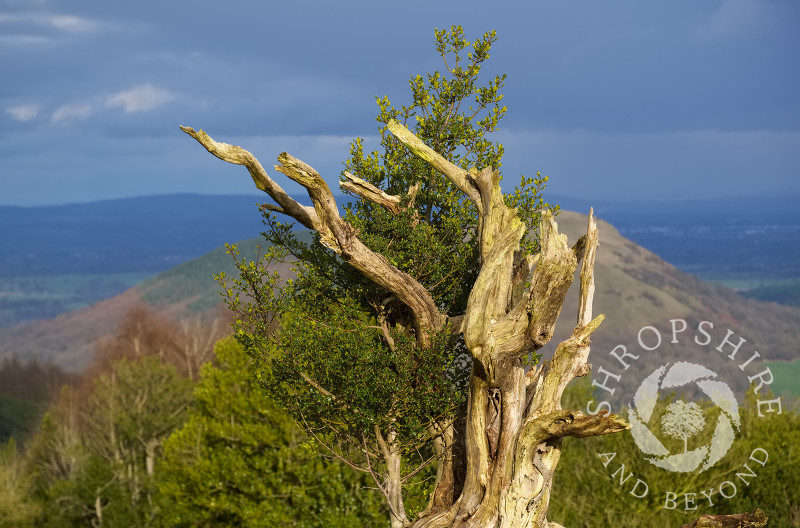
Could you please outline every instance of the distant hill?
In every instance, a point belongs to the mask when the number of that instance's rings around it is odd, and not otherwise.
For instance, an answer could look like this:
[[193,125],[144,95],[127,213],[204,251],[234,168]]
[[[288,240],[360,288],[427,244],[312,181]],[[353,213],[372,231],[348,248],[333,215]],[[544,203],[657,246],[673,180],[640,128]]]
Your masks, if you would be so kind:
[[[606,313],[607,319],[593,337],[593,358],[606,354],[622,341],[634,339],[639,328],[651,324],[664,326],[670,318],[685,318],[690,321],[708,319],[724,324],[757,345],[763,356],[773,360],[798,359],[797,341],[800,336],[800,309],[744,298],[730,289],[707,284],[682,272],[654,254],[624,237],[610,223],[599,221],[600,245],[597,259],[595,313]],[[218,288],[210,275],[222,270],[232,271],[232,264],[223,249],[217,249],[206,255],[173,268],[120,295],[87,308],[42,321],[21,324],[0,330],[0,357],[13,352],[22,357],[37,356],[41,359],[54,361],[68,368],[79,370],[88,363],[97,340],[112,331],[121,314],[132,306],[143,302],[175,317],[215,306]],[[573,241],[585,230],[586,216],[565,211],[558,216],[559,228]],[[561,337],[571,330],[577,308],[573,291],[562,315]],[[258,240],[248,240],[242,247],[252,247]]]
[[792,295],[786,295],[784,286],[800,278],[800,200],[800,196],[772,195],[674,201],[623,201],[578,199],[565,196],[546,196],[551,202],[560,204],[563,209],[586,212],[593,206],[596,215],[612,223],[622,235],[653,252],[682,270],[706,280],[719,281],[736,288],[749,289],[764,286],[780,286],[784,292],[782,296],[768,289],[760,291],[757,298],[773,300],[789,304],[797,304],[800,300],[796,287]]
[[[265,199],[264,195],[220,196],[177,194],[45,207],[0,207],[0,328],[27,321],[50,318],[110,298],[155,275],[213,250],[224,243],[256,236],[261,228],[261,216],[255,204]],[[612,223],[622,234],[674,265],[705,280],[720,282],[739,290],[752,290],[752,297],[800,306],[800,210],[791,196],[768,196],[730,199],[647,202],[580,200],[565,196],[547,196],[550,201],[570,210],[587,212],[591,204],[600,217]],[[337,196],[337,202],[344,205],[350,197]],[[305,204],[308,196],[295,197]]]
[[182,262],[201,256],[225,243],[257,236],[262,219],[256,204],[264,201],[265,195],[213,196],[190,194],[177,194],[131,198],[55,206],[31,207],[0,206],[0,277],[80,274],[155,273],[167,270]]
[[[667,339],[671,319],[685,319],[690,326],[685,335],[691,335],[698,321],[710,321],[716,326],[712,334],[715,343],[719,343],[728,330],[734,331],[736,341],[740,337],[747,339],[739,356],[743,362],[756,349],[761,359],[789,361],[800,359],[797,343],[800,336],[800,308],[746,298],[729,288],[707,283],[682,271],[625,237],[612,224],[599,220],[600,239],[596,267],[596,290],[594,300],[594,314],[606,314],[606,320],[593,335],[590,363],[609,365],[609,353],[620,343],[632,351],[641,350],[637,345],[638,330],[646,326],[655,326]],[[564,211],[558,218],[560,230],[572,240],[586,231],[586,216]],[[577,310],[577,287],[574,283],[559,323],[558,334],[562,339],[571,332]],[[641,353],[636,365],[638,369],[656,368],[666,361],[662,348],[652,353]],[[746,385],[745,377],[736,368],[740,362],[729,361],[727,367],[734,378]]]
[[[226,242],[246,239],[257,235],[262,220],[256,204],[265,201],[266,195],[216,196],[192,194],[176,194],[111,200],[88,203],[39,207],[0,206],[0,278],[9,277],[80,274],[159,273],[187,260],[201,256]],[[615,225],[622,233],[685,271],[706,270],[724,270],[732,273],[757,272],[800,278],[800,196],[748,196],[744,198],[672,201],[619,201],[579,199],[545,193],[546,198],[566,209],[586,213],[593,206],[597,215]],[[338,194],[337,201],[341,205],[351,199]],[[307,195],[294,198],[308,205]]]
[[[147,280],[123,293],[85,308],[65,313],[51,319],[32,321],[0,329],[0,358],[13,353],[22,358],[37,358],[43,361],[52,361],[70,370],[80,371],[90,363],[98,342],[112,333],[124,314],[136,306],[144,304],[155,309],[164,316],[176,319],[216,309],[221,303],[218,286],[213,276],[221,271],[231,274],[235,272],[235,266],[223,247],[217,249],[199,258],[190,260]],[[262,239],[249,239],[238,244],[243,255],[252,257],[256,246],[261,243]],[[282,273],[290,273],[286,267]]]

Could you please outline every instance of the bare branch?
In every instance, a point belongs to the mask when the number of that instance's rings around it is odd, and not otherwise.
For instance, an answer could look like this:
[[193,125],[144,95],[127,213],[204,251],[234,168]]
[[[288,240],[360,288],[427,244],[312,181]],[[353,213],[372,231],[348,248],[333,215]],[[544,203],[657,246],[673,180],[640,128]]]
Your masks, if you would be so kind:
[[389,195],[369,182],[347,172],[343,172],[348,181],[340,181],[340,188],[356,195],[368,201],[375,203],[384,207],[396,215],[400,210],[401,197],[397,195]]
[[[571,284],[577,264],[574,253],[567,244],[566,236],[558,233],[556,224],[549,211],[543,211],[542,217],[541,253],[531,260],[536,266],[533,272],[528,290],[524,293],[511,311],[501,316],[497,316],[490,329],[484,327],[483,332],[489,335],[495,355],[518,356],[540,348],[551,339],[565,298]],[[513,267],[510,254],[506,253],[503,267],[496,270],[494,276],[496,281],[504,281],[508,277],[508,287],[503,282],[501,291],[508,291],[502,302],[511,301],[512,286],[511,271]],[[487,288],[484,295],[489,298],[494,293]],[[497,247],[508,242],[501,239],[496,242]],[[493,276],[487,274],[486,280],[491,285]],[[473,317],[480,322],[480,311]],[[473,324],[464,322],[465,332],[469,331],[468,324]],[[480,284],[477,280],[473,292]]]
[[555,411],[560,408],[560,400],[566,385],[576,377],[586,375],[590,370],[588,363],[590,336],[605,318],[602,314],[592,319],[592,305],[594,289],[594,279],[593,270],[598,241],[598,231],[591,212],[588,219],[587,233],[583,251],[583,259],[580,275],[579,307],[576,326],[571,337],[559,344],[551,360],[545,363],[540,374],[543,382],[538,388],[531,407],[539,412]]
[[260,208],[263,210],[267,210],[279,213],[288,215],[284,209],[279,206],[271,204],[261,204]]
[[189,127],[180,126],[181,130],[195,139],[217,158],[230,163],[245,166],[248,170],[257,188],[272,197],[278,204],[284,213],[292,217],[309,229],[315,229],[319,222],[313,208],[301,205],[293,199],[275,182],[270,178],[257,159],[248,151],[240,147],[215,141],[203,130],[196,131]]
[[598,229],[593,217],[593,209],[590,209],[586,239],[584,244],[585,250],[582,261],[580,277],[579,309],[577,321],[578,328],[587,325],[592,318],[592,309],[595,286],[594,281],[594,267],[596,252],[598,244]]
[[600,325],[604,318],[602,313],[583,327],[577,327],[571,337],[559,344],[551,360],[545,362],[536,374],[536,378],[529,382],[529,391],[535,391],[529,405],[530,413],[535,412],[539,414],[559,410],[561,396],[568,383],[576,377],[585,375],[591,370],[586,361],[589,353],[589,338],[592,332]]
[[[609,434],[629,429],[630,425],[618,415],[609,414],[604,411],[593,415],[585,415],[577,411],[567,410],[561,410],[542,415],[528,418],[521,429],[518,441],[518,449],[517,453],[521,454],[534,448],[538,445],[553,438],[561,438],[569,436],[579,438]],[[526,463],[523,456],[519,459],[522,464]]]
[[386,125],[395,137],[396,137],[414,153],[438,170],[449,179],[474,202],[480,213],[482,213],[482,204],[478,190],[471,182],[467,171],[457,166],[429,147],[424,142],[418,138],[403,125],[391,119]]
[[203,131],[197,132],[187,126],[180,128],[193,137],[210,152],[222,160],[245,166],[250,173],[257,187],[273,197],[284,213],[294,218],[305,226],[317,231],[323,244],[340,255],[344,261],[351,265],[371,281],[395,294],[413,312],[416,336],[421,345],[426,346],[432,333],[440,329],[446,321],[446,317],[440,313],[435,301],[427,290],[414,278],[398,269],[382,255],[373,251],[361,242],[354,229],[339,216],[338,207],[329,187],[319,173],[307,164],[285,152],[279,155],[277,170],[305,187],[315,207],[303,206],[291,198],[268,176],[259,162],[252,154],[242,148],[214,141]]

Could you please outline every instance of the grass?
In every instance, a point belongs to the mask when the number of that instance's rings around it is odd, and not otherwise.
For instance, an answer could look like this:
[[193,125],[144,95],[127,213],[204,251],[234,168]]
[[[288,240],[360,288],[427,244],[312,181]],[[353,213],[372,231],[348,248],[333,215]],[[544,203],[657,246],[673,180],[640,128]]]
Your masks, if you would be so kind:
[[[151,306],[155,306],[176,303],[189,299],[194,299],[187,307],[193,311],[204,311],[221,302],[220,289],[213,276],[223,271],[230,276],[238,276],[233,260],[226,252],[225,248],[219,248],[201,258],[190,260],[145,281],[136,287],[144,301]],[[244,260],[253,260],[255,253],[254,247],[264,241],[259,239],[250,239],[239,243],[239,248]]]
[[790,306],[800,307],[800,278],[767,278],[753,277],[716,279],[712,277],[702,277],[708,282],[721,285],[735,290],[745,297],[768,302],[774,302]]

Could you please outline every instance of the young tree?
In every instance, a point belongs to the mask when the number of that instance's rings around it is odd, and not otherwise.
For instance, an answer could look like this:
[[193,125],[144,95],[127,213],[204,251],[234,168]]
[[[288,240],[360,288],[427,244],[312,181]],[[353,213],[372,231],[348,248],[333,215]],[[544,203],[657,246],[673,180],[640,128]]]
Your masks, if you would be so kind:
[[163,442],[184,420],[191,398],[192,382],[179,374],[178,368],[185,365],[178,345],[183,337],[177,328],[145,308],[135,308],[124,317],[112,338],[100,343],[94,361],[75,389],[64,388],[58,401],[45,416],[26,454],[31,483],[31,493],[42,505],[38,526],[119,526],[150,525],[155,517],[153,502],[157,461],[161,455]]
[[[504,76],[479,87],[477,78],[496,37],[493,31],[470,45],[459,26],[449,32],[436,30],[436,43],[448,72],[411,78],[413,104],[395,109],[387,98],[379,99],[383,154],[364,155],[361,140],[354,141],[341,188],[362,200],[349,205],[343,219],[328,185],[312,167],[284,152],[276,169],[306,188],[314,207],[298,204],[271,178],[251,152],[216,141],[202,131],[181,127],[219,159],[247,167],[257,187],[277,202],[262,206],[265,211],[286,215],[315,232],[317,244],[305,245],[292,236],[291,227],[266,214],[270,240],[279,244],[268,256],[293,255],[299,259],[297,279],[281,290],[263,262],[238,262],[241,275],[225,293],[237,316],[236,336],[252,355],[270,363],[261,375],[265,388],[293,414],[322,448],[372,476],[387,499],[392,527],[477,526],[548,526],[547,509],[562,438],[608,434],[628,427],[619,417],[605,414],[590,416],[561,408],[560,397],[569,380],[588,373],[589,337],[603,319],[592,315],[593,269],[598,229],[590,216],[586,235],[571,247],[537,194],[547,179],[526,177],[513,195],[503,195],[499,171],[502,148],[484,137],[496,128],[506,109],[499,105]],[[580,263],[580,306],[574,334],[558,346],[552,359],[537,367],[537,351],[550,340],[565,297]],[[427,507],[417,514],[406,510],[408,487],[428,462],[436,463],[436,473]],[[276,314],[280,314],[280,331],[273,340]],[[358,459],[348,456],[354,447],[362,452]]]
[[385,514],[379,507],[379,498],[371,495],[360,496],[355,492],[365,484],[365,479],[339,464],[313,456],[304,445],[307,439],[290,417],[265,397],[252,371],[252,360],[237,341],[228,338],[216,343],[216,364],[207,363],[202,368],[200,380],[194,391],[195,403],[185,424],[168,439],[164,447],[164,457],[159,469],[159,494],[161,525],[172,528],[196,526],[230,526],[271,527],[283,525],[301,527],[349,527],[361,524],[376,525]]

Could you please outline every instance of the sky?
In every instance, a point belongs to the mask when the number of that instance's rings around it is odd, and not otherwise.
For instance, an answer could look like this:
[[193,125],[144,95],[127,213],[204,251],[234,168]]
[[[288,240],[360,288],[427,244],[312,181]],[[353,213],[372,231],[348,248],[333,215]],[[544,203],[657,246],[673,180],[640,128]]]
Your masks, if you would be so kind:
[[471,40],[494,28],[499,36],[483,74],[508,74],[503,91],[508,113],[494,139],[505,144],[504,181],[515,183],[521,174],[547,174],[551,193],[601,200],[664,200],[800,194],[800,3],[796,0],[672,0],[668,2],[612,0],[457,2],[407,0],[403,2],[347,1],[214,1],[0,0],[0,205],[48,205],[167,193],[246,194],[256,192],[245,169],[218,161],[178,128],[180,124],[206,130],[214,139],[248,148],[283,186],[285,178],[271,169],[279,153],[287,151],[314,167],[335,186],[352,138],[361,136],[370,147],[377,146],[376,96],[388,95],[396,104],[409,102],[408,78],[443,68],[434,46],[434,30],[460,23]]

